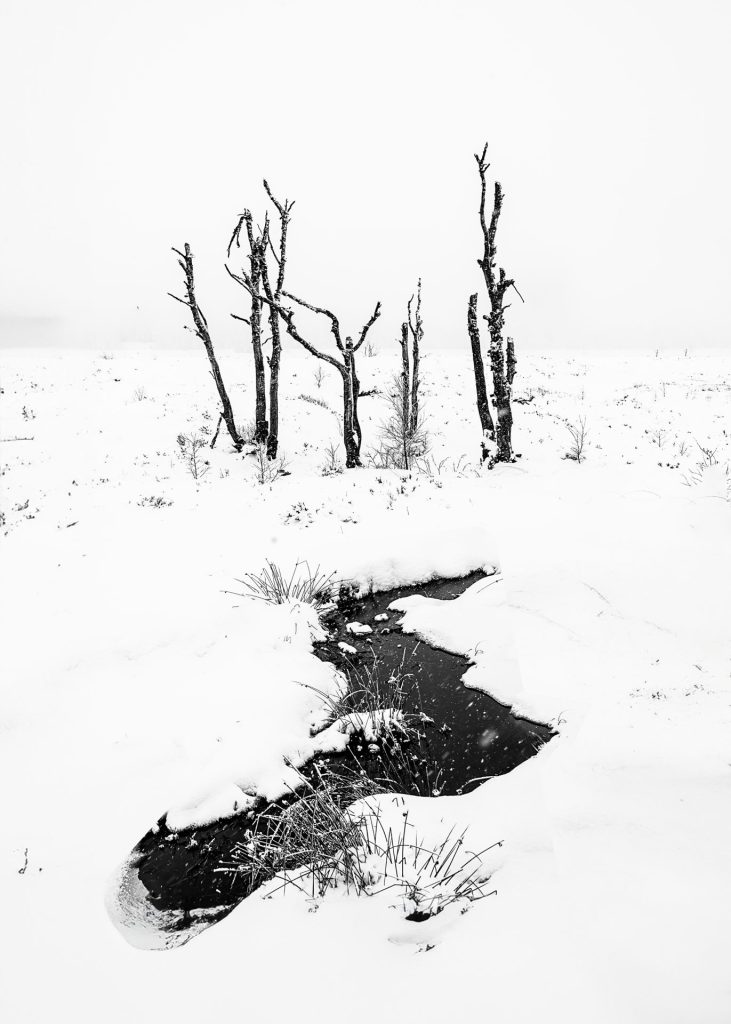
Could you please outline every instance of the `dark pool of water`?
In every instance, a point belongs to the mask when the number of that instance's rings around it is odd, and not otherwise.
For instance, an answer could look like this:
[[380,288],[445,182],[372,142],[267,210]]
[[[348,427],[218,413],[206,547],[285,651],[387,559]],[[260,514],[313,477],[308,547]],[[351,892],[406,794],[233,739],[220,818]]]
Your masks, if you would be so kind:
[[[346,599],[325,619],[331,639],[317,646],[316,654],[344,671],[353,690],[360,687],[365,676],[374,674],[384,680],[398,672],[402,678],[402,710],[408,719],[422,723],[415,736],[401,746],[396,758],[355,738],[345,755],[327,755],[301,769],[303,776],[316,785],[321,765],[333,772],[352,772],[355,766],[374,778],[387,778],[398,790],[434,796],[461,794],[493,776],[506,773],[533,755],[554,734],[547,727],[518,717],[483,692],[467,689],[460,680],[470,663],[465,658],[441,651],[399,631],[400,613],[387,611],[390,602],[415,594],[450,601],[484,576],[475,574],[458,580],[446,580],[374,594],[361,599]],[[249,830],[271,827],[271,818],[297,798],[291,796],[273,806],[261,800],[250,811],[209,825],[175,832],[168,829],[164,818],[137,843],[131,858],[151,905],[158,910],[179,912],[178,927],[185,931],[193,911],[217,909],[209,918],[210,923],[226,914],[267,878],[244,871],[221,871]],[[353,619],[370,626],[373,632],[357,637],[345,628]],[[337,645],[343,641],[357,650],[346,654]],[[388,614],[386,621],[376,621],[376,615]]]

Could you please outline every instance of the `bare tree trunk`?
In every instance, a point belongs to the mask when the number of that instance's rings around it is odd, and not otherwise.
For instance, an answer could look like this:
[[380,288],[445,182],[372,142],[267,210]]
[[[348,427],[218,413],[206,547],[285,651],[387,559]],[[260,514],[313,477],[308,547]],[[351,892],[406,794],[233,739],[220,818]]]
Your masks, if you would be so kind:
[[507,369],[507,383],[509,388],[512,389],[512,384],[515,376],[517,361],[515,355],[514,340],[509,337],[506,343]]
[[185,243],[184,252],[172,249],[180,258],[178,262],[184,273],[187,299],[182,299],[170,293],[172,297],[189,308],[193,319],[196,334],[203,343],[207,353],[211,369],[211,374],[216,385],[222,408],[222,415],[236,451],[241,451],[244,442],[236,427],[232,407],[225,387],[208,328],[207,321],[196,299],[195,290],[193,259],[190,245]]
[[404,428],[404,433],[408,432],[411,417],[410,406],[412,394],[411,390],[412,386],[411,381],[409,351],[409,324],[405,321],[402,325],[400,342],[402,357],[401,388],[402,410],[402,420]]
[[482,433],[482,457],[483,461],[489,456],[489,448],[487,442],[495,443],[495,430],[489,406],[477,316],[477,303],[478,295],[475,293],[470,296],[468,308],[468,329],[471,345],[477,397],[477,405]]
[[251,338],[254,360],[255,384],[255,424],[254,441],[258,444],[266,443],[269,431],[267,419],[266,384],[265,363],[262,349],[261,306],[260,289],[262,278],[262,264],[266,258],[266,225],[264,235],[258,238],[254,237],[250,213],[247,219],[247,228],[249,237],[251,277],[253,289],[251,295],[251,314],[250,318]]
[[[270,371],[269,404],[269,435],[267,443],[267,456],[272,460],[276,458],[278,447],[279,409],[279,376],[281,353],[280,315],[275,306],[269,305],[269,320],[272,337],[272,354],[269,361]],[[272,245],[272,252],[278,265],[278,270],[275,288],[272,293],[269,284],[265,253],[263,265],[263,284],[267,298],[278,304],[284,287],[288,226],[294,202],[286,200],[282,203],[274,197],[266,178],[263,183],[267,194],[277,210],[280,221],[280,233],[279,256],[275,253]]]
[[408,314],[409,326],[412,336],[412,353],[411,394],[410,431],[412,435],[416,433],[419,421],[418,400],[419,379],[420,345],[423,335],[423,324],[421,316],[421,278],[418,282],[414,323],[411,322],[411,300],[408,306]]
[[495,336],[491,336],[490,349],[490,356],[496,412],[497,428],[496,432],[497,452],[495,462],[508,462],[513,461],[513,456],[511,443],[512,415],[510,400],[510,388],[506,379],[504,355],[501,339]]
[[275,310],[270,307],[270,327],[272,331],[272,354],[269,361],[270,371],[269,394],[269,433],[267,441],[267,455],[270,460],[274,460],[277,456],[278,444],[279,411],[279,374],[281,355],[281,340],[279,328],[279,317]]
[[356,435],[356,418],[353,380],[351,374],[346,370],[342,372],[343,386],[343,402],[344,406],[343,425],[343,437],[346,456],[346,468],[353,468],[361,465],[359,453],[359,440]]

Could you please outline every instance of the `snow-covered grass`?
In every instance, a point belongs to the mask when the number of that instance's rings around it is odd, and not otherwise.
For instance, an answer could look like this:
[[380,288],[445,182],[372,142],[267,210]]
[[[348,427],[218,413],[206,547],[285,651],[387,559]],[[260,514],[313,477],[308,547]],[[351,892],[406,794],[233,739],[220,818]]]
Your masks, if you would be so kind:
[[[284,352],[281,444],[290,475],[260,485],[255,457],[234,455],[223,431],[196,480],[181,458],[177,435],[213,437],[218,409],[202,351],[182,353],[3,352],[0,451],[3,655],[0,763],[3,780],[3,1018],[15,1022],[198,1019],[218,1014],[272,1022],[346,1011],[351,1019],[443,1020],[454,1012],[502,1021],[727,1022],[731,1003],[728,927],[731,911],[731,637],[731,505],[728,488],[731,357],[721,354],[523,355],[516,380],[515,466],[481,469],[469,352],[424,354],[422,380],[431,446],[428,472],[333,471],[332,444],[339,445],[339,381],[297,353]],[[386,893],[357,901],[338,889],[316,904],[270,885],[183,948],[160,956],[132,949],[118,936],[104,909],[109,879],[132,845],[167,807],[179,825],[231,813],[254,793],[277,795],[287,783],[282,757],[298,762],[342,683],[311,652],[318,617],[308,603],[270,604],[225,593],[269,560],[286,570],[301,560],[363,588],[385,588],[498,564],[503,571],[447,604],[416,597],[400,603],[406,629],[472,659],[465,681],[560,729],[535,758],[463,797],[433,799],[377,797],[382,822],[396,830],[406,810],[424,848],[466,828],[496,891],[443,930],[394,914]],[[249,352],[220,354],[238,420],[249,419],[253,407]],[[384,350],[359,364],[363,389],[384,385],[396,368],[397,353]],[[377,395],[360,403],[366,448],[376,444],[385,401]],[[566,457],[573,442],[566,426],[584,420],[587,438],[580,462]]]

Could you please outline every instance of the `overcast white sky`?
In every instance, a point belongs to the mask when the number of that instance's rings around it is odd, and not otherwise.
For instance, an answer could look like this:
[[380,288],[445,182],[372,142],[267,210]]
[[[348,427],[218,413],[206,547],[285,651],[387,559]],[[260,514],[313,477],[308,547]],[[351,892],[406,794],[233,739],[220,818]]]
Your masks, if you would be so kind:
[[220,343],[234,343],[244,329],[227,315],[241,309],[243,296],[222,272],[223,254],[235,217],[246,206],[264,212],[261,178],[297,202],[291,229],[289,288],[308,299],[332,307],[353,332],[380,298],[385,306],[374,340],[391,343],[418,275],[422,274],[429,345],[465,345],[468,292],[479,288],[478,178],[472,153],[489,138],[493,169],[507,192],[499,239],[500,261],[517,280],[527,304],[509,310],[510,330],[520,346],[727,346],[731,337],[731,184],[729,129],[731,4],[725,2],[521,0],[328,3],[323,0],[145,0],[3,0],[0,16],[3,154],[0,238],[0,343],[89,343],[101,347],[194,344],[182,328],[186,311],[165,296],[179,286],[172,246],[189,240],[198,259],[199,297]]

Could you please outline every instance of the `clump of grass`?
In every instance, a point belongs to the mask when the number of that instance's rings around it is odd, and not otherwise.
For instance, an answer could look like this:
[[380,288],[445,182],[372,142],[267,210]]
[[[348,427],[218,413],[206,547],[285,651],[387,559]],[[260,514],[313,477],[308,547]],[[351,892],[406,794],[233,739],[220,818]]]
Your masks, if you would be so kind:
[[279,890],[291,885],[311,898],[323,898],[329,890],[342,886],[360,896],[372,896],[389,890],[396,898],[407,921],[424,921],[457,903],[465,910],[472,903],[496,892],[488,890],[489,875],[481,858],[488,848],[477,853],[465,847],[466,830],[456,836],[453,829],[436,845],[422,842],[404,810],[399,829],[386,824],[381,803],[371,799],[381,792],[377,784],[360,774],[341,775],[319,768],[313,781],[304,780],[304,794],[281,813],[264,812],[259,816],[247,840],[235,846],[230,861],[219,868],[224,872],[241,872],[262,880],[280,878]]
[[160,496],[150,496],[148,497],[143,497],[137,504],[141,507],[161,508],[172,506],[173,502],[166,499]]
[[297,397],[301,400],[320,407],[328,411],[332,411],[329,405],[323,400],[315,396],[309,395],[305,393],[302,393]]
[[[397,671],[384,673],[374,652],[371,662],[349,668],[349,686],[335,695],[315,690],[322,701],[328,723],[344,720],[353,734],[347,749],[347,756],[360,772],[367,772],[385,792],[411,793],[426,797],[439,796],[442,783],[442,769],[422,743],[426,738],[426,730],[434,725],[433,720],[423,712],[420,692],[415,676],[406,670],[406,652]],[[419,649],[417,643],[411,656]]]
[[307,603],[319,611],[332,604],[335,573],[323,574],[318,565],[313,572],[308,562],[296,562],[288,577],[277,564],[267,559],[266,566],[258,573],[246,573],[242,579],[235,580],[245,588],[245,592],[239,595],[277,605],[293,602]]

